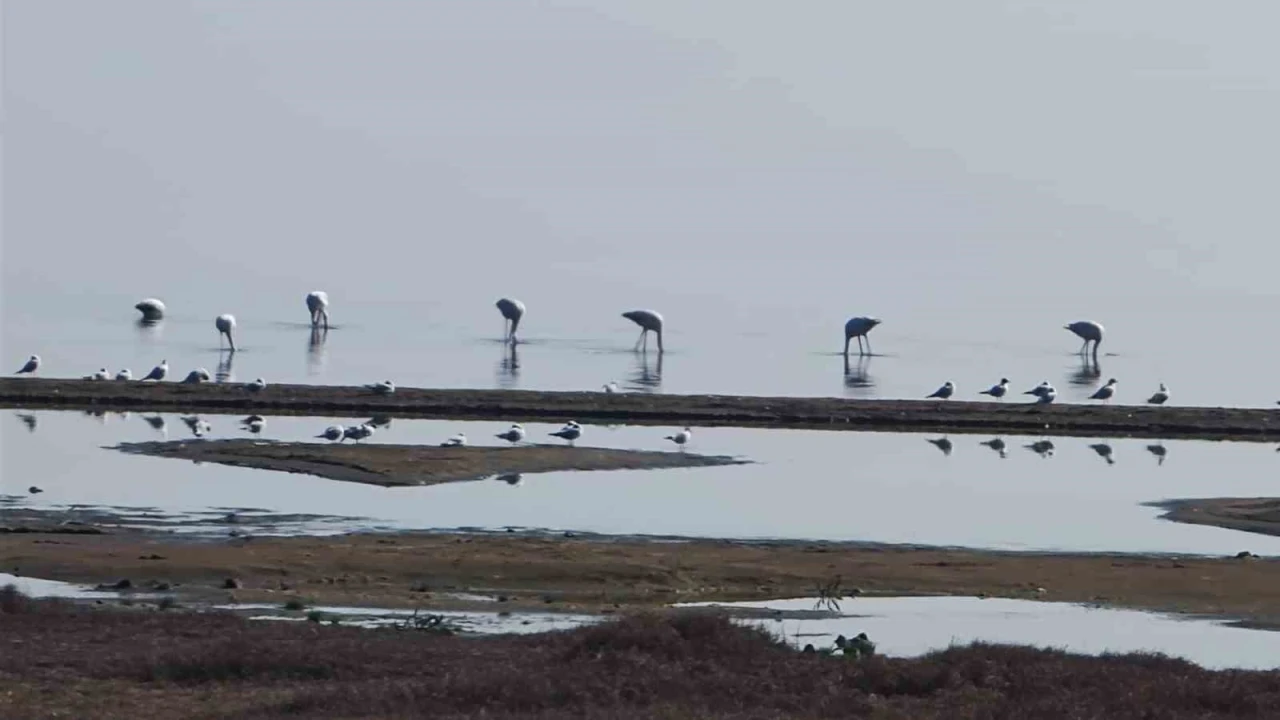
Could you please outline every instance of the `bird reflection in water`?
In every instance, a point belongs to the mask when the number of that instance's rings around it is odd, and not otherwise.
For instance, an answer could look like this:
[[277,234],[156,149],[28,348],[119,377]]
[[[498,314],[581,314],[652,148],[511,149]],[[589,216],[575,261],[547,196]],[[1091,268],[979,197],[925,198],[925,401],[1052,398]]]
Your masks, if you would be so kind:
[[19,419],[27,428],[29,432],[35,432],[38,425],[38,419],[35,414],[18,412],[15,414]]
[[1110,465],[1115,464],[1112,447],[1108,444],[1104,443],[1097,443],[1088,446],[1093,450]]
[[153,415],[149,416],[141,416],[146,423],[160,434],[167,438],[167,424],[163,416],[159,415]]
[[392,417],[388,415],[376,415],[364,424],[366,424],[379,429],[390,429],[392,422]]
[[308,375],[314,376],[322,373],[326,360],[326,345],[328,329],[323,327],[313,326],[310,331],[307,348],[307,365]]
[[1147,445],[1146,450],[1156,457],[1158,466],[1162,466],[1167,454],[1167,448],[1161,443],[1157,443],[1155,444]]
[[635,363],[630,383],[633,388],[642,392],[652,392],[660,388],[663,369],[664,354],[660,352],[656,356],[656,363],[651,362],[651,356],[646,351],[635,354]]
[[981,444],[988,447],[997,453],[1003,459],[1007,457],[1006,444],[1002,438],[994,438],[987,441],[983,441]]
[[496,476],[496,479],[505,483],[511,486],[518,486],[522,484],[522,473],[507,473]]
[[855,394],[865,394],[874,387],[874,382],[869,374],[869,367],[872,355],[859,355],[852,365],[848,356],[844,356],[844,374],[843,378],[846,389]]
[[512,389],[518,386],[520,365],[518,354],[518,344],[514,342],[503,342],[502,349],[502,357],[496,368],[495,375],[497,385],[503,389]]
[[941,438],[933,439],[927,439],[927,441],[939,449],[944,455],[948,456],[951,454],[953,447],[953,443],[946,436]]
[[218,361],[215,372],[215,382],[220,383],[230,382],[233,378],[233,363],[235,355],[234,351],[230,352],[220,352]]
[[1080,356],[1080,363],[1068,376],[1068,382],[1073,385],[1080,386],[1094,386],[1099,382],[1102,372],[1100,365],[1096,357],[1085,354]]
[[1044,458],[1052,457],[1056,448],[1051,440],[1041,440],[1024,446],[1024,447]]

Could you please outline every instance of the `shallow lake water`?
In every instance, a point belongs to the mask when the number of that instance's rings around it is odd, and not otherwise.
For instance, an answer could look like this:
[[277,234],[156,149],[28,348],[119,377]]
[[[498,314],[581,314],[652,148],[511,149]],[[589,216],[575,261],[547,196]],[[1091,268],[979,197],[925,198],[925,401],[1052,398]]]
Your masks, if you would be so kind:
[[[1014,549],[1232,554],[1245,549],[1265,555],[1280,554],[1280,538],[1159,520],[1160,510],[1143,504],[1171,498],[1275,495],[1280,455],[1268,444],[1006,436],[1003,454],[986,445],[988,436],[712,428],[696,428],[688,451],[748,457],[749,465],[652,471],[559,472],[422,487],[382,488],[306,476],[132,455],[105,448],[123,442],[192,437],[178,415],[9,411],[0,417],[0,499],[11,508],[101,508],[122,512],[138,524],[166,524],[179,529],[224,532],[336,532],[365,528],[409,529],[510,528],[669,536],[838,540]],[[462,430],[473,444],[495,444],[503,423],[395,419],[368,443],[435,444]],[[646,449],[663,449],[673,428],[587,425],[581,445]],[[269,417],[261,439],[305,440],[341,418]],[[249,437],[236,416],[207,415],[213,438]],[[528,423],[531,440],[544,441],[556,425]],[[241,524],[229,528],[220,518],[236,511]],[[1047,440],[1055,445],[1051,452],[1030,447]]]

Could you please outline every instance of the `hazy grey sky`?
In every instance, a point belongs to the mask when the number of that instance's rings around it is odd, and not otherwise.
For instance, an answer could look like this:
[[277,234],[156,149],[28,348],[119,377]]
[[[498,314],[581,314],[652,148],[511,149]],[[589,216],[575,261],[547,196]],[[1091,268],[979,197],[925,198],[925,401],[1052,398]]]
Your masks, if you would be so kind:
[[278,0],[5,0],[4,11],[4,295],[9,313],[15,297],[77,293],[111,302],[154,294],[211,315],[233,294],[242,306],[294,305],[312,287],[370,302],[414,301],[489,315],[493,296],[509,291],[561,318],[640,305],[699,308],[698,323],[729,309],[824,326],[859,311],[904,318],[970,310],[1032,305],[1055,317],[1102,315],[1119,301],[1172,303],[1172,310],[1276,302],[1280,220],[1272,200],[1280,164],[1280,50],[1274,41],[1280,6],[1265,2],[697,2],[453,2]]

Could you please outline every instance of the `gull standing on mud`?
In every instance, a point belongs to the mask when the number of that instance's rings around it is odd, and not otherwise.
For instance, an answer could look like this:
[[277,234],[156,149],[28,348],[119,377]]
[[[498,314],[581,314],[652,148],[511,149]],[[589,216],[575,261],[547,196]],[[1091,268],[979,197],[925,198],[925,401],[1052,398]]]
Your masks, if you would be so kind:
[[1007,394],[1009,383],[1010,381],[1006,378],[1002,378],[999,383],[986,390],[980,391],[979,394],[988,395],[997,399],[1001,399]]
[[211,379],[209,372],[202,367],[191,370],[181,383],[186,384],[199,384],[207,382]]
[[1160,383],[1158,391],[1148,398],[1147,403],[1151,404],[1160,405],[1164,404],[1169,398],[1169,394],[1167,386],[1163,383]]
[[525,437],[526,433],[522,425],[515,423],[509,429],[502,433],[497,434],[495,437],[505,440],[513,444],[521,442]]
[[1099,346],[1103,338],[1104,329],[1101,324],[1091,321],[1076,321],[1064,326],[1064,328],[1074,333],[1084,341],[1078,354],[1084,355],[1088,351],[1089,343],[1093,343],[1092,355],[1096,361]]
[[1046,380],[1039,385],[1031,390],[1025,392],[1024,394],[1032,395],[1037,398],[1035,402],[1038,404],[1047,404],[1051,403],[1056,399],[1057,393],[1056,389]]
[[326,332],[329,328],[329,318],[328,309],[329,301],[327,293],[323,291],[312,291],[306,295],[305,302],[310,314],[310,321],[313,328],[318,327],[323,321],[323,328]]
[[167,375],[168,369],[167,360],[162,359],[161,363],[152,369],[147,376],[140,379],[143,381],[153,380],[158,381],[163,381]]
[[571,420],[559,430],[549,434],[552,436],[559,437],[568,441],[571,445],[581,436],[582,432],[581,426],[575,421]]
[[368,423],[344,428],[343,435],[343,440],[350,438],[357,442],[370,437],[375,433],[375,429]]
[[663,345],[663,332],[664,320],[661,314],[652,310],[634,310],[622,313],[622,317],[631,320],[641,327],[640,336],[634,348],[638,351],[643,350],[647,351],[647,339],[649,331],[655,333],[657,340],[658,350],[660,354],[664,352]]
[[936,398],[945,399],[949,399],[953,394],[955,389],[954,382],[948,381],[942,386],[926,397],[926,399]]
[[[869,338],[869,332],[881,323],[880,319],[868,316],[856,316],[848,320],[845,325],[844,357],[848,358],[850,341],[856,337],[859,345],[859,356],[872,354]],[[866,337],[866,350],[863,352],[863,341]]]
[[619,392],[619,387],[616,381],[610,381],[601,387],[606,394],[615,394]]
[[41,360],[39,356],[35,354],[31,355],[27,361],[15,374],[28,374],[35,373],[40,366]]
[[686,427],[682,430],[674,435],[665,436],[664,438],[673,442],[682,449],[691,439],[692,435],[692,431],[690,427]]
[[440,443],[440,447],[463,447],[467,445],[467,440],[464,433],[459,433]]
[[345,437],[345,427],[341,425],[334,425],[326,428],[320,435],[313,436],[318,439],[325,439],[331,441],[342,441]]
[[1117,382],[1116,378],[1110,378],[1106,384],[1091,395],[1090,399],[1102,400],[1105,402],[1110,400],[1115,394]]
[[524,303],[517,299],[504,297],[494,303],[504,318],[504,343],[517,344],[516,332],[521,319],[526,309]]
[[83,378],[87,380],[102,381],[108,380],[112,377],[105,368],[101,368],[100,370]]
[[115,376],[115,380],[120,381],[128,381],[132,380],[132,375],[131,371],[127,368],[122,368]]
[[381,395],[390,395],[395,393],[395,384],[389,380],[385,380],[380,382],[372,384],[368,384],[364,386],[367,389],[371,390],[375,393]]
[[245,389],[252,392],[260,392],[266,388],[267,384],[264,379],[260,377],[244,385]]
[[222,347],[222,336],[225,336],[229,345],[230,351],[234,352],[236,349],[233,337],[233,333],[236,323],[234,316],[230,314],[221,314],[215,320],[215,326],[219,333],[220,351]]
[[137,303],[134,308],[141,313],[143,322],[155,322],[161,320],[165,314],[166,308],[163,302],[158,299],[152,298],[147,298]]

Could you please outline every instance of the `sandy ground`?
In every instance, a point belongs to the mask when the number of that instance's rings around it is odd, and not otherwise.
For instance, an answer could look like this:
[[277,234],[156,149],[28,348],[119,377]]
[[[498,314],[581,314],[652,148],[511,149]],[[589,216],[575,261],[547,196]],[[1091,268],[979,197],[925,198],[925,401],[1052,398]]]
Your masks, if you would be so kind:
[[735,464],[748,462],[725,456],[708,456],[679,451],[662,452],[554,445],[443,447],[415,445],[295,443],[240,439],[132,443],[119,445],[117,449],[140,454],[263,469],[310,474],[332,479],[388,486],[425,485],[521,474],[571,470],[651,469]]
[[1267,627],[1280,626],[1280,558],[1181,558],[1126,555],[1034,554],[796,542],[671,541],[511,534],[361,534],[329,537],[198,540],[157,533],[111,531],[102,535],[0,532],[0,569],[20,575],[93,584],[127,580],[140,591],[164,584],[186,601],[284,602],[297,597],[308,603],[436,609],[469,607],[451,594],[474,593],[502,597],[506,608],[606,612],[687,601],[759,599],[816,596],[818,587],[838,579],[841,595],[952,594],[1095,603],[1113,606],[1225,616]]
[[361,416],[379,414],[400,417],[541,421],[620,422],[636,424],[755,426],[855,430],[997,433],[1219,439],[1280,441],[1280,410],[1110,405],[1036,405],[1016,401],[992,402],[646,394],[631,393],[400,389],[392,396],[381,396],[361,387],[275,385],[254,394],[238,384],[181,384],[20,378],[0,378],[0,405],[33,408],[78,408],[226,413],[252,411],[275,414]]

